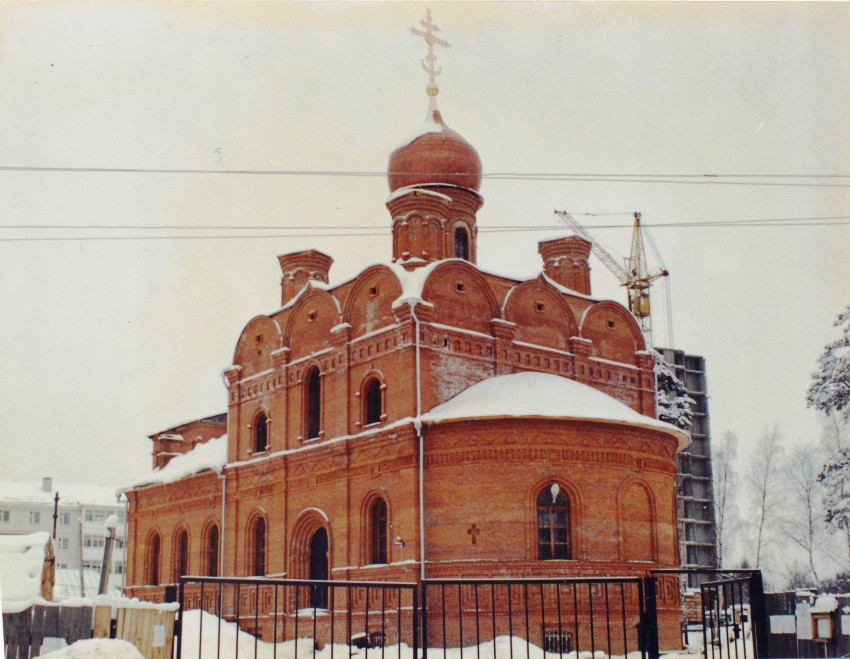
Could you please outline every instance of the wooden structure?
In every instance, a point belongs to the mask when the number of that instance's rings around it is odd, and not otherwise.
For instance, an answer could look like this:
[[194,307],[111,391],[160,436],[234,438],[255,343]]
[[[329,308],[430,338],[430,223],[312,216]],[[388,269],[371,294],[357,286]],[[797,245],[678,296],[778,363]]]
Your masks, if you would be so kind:
[[118,607],[116,618],[112,618],[112,606],[95,606],[91,604],[79,606],[63,606],[59,604],[45,604],[33,606],[19,613],[3,614],[4,642],[6,659],[26,659],[40,655],[45,638],[62,638],[70,645],[77,641],[92,638],[111,638],[122,639],[134,644],[147,659],[166,659],[172,656],[174,623],[176,611],[173,607]]

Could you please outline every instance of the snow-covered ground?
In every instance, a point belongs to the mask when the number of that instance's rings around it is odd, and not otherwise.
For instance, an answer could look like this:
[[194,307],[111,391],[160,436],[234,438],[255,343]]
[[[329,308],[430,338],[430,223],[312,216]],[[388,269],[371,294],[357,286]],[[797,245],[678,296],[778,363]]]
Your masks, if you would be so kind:
[[110,639],[89,639],[79,641],[65,648],[40,655],[41,659],[86,659],[91,658],[114,659],[145,659],[135,646],[127,641]]
[[[275,644],[256,640],[254,636],[237,629],[235,623],[224,621],[209,613],[192,610],[184,613],[182,655],[184,659],[199,659],[216,655],[219,647],[221,657],[237,659],[314,659],[347,659],[350,647],[343,645],[328,646],[316,651],[311,637],[298,638],[296,651],[296,641],[292,640]],[[495,640],[482,643],[479,647],[453,648],[445,651],[441,648],[429,650],[428,654],[431,659],[495,659],[503,658],[524,659],[607,659],[606,653],[598,649],[594,656],[590,651],[563,653],[544,653],[542,649],[534,645],[528,646],[525,640],[517,637],[499,636]],[[404,644],[382,648],[353,649],[352,656],[358,659],[414,659],[412,648]],[[664,653],[665,659],[693,659],[699,656],[702,648],[702,634],[697,632],[691,635],[689,647],[681,652]],[[723,656],[753,657],[750,639],[738,640],[737,655],[734,641],[730,641],[728,648],[724,641],[722,648]],[[628,653],[628,659],[640,659],[640,653],[636,651]],[[721,648],[715,648],[715,656],[719,659]],[[709,649],[709,658],[713,655]]]

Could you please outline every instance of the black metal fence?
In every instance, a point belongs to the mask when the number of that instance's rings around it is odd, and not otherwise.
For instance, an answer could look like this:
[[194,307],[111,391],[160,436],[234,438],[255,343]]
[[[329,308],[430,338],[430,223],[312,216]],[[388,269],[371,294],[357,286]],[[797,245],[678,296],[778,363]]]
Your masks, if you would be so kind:
[[182,577],[179,590],[180,614],[177,626],[177,659],[266,657],[326,659],[350,657],[365,647],[373,657],[384,659],[418,659],[420,647],[429,659],[448,659],[449,649],[460,649],[460,659],[481,659],[483,653],[493,659],[516,659],[532,656],[532,646],[560,657],[571,652],[604,652],[609,656],[639,651],[644,659],[658,657],[657,622],[654,605],[654,580],[627,577],[617,578],[495,580],[426,580],[423,584],[245,578]]
[[252,645],[246,656],[296,657],[304,659],[305,646],[312,659],[316,659],[317,651],[328,648],[328,659],[352,657],[357,648],[380,648],[381,659],[405,659],[408,647],[417,658],[419,645],[419,593],[417,584],[405,583],[335,581],[310,581],[286,579],[181,577],[179,591],[180,615],[177,624],[176,658],[245,657],[245,644]]
[[467,580],[429,580],[422,583],[422,647],[446,659],[450,648],[460,648],[460,658],[481,659],[483,645],[487,657],[514,659],[515,651],[531,657],[531,645],[561,657],[566,653],[601,650],[608,655],[623,655],[638,650],[645,659],[652,644],[646,641],[652,627],[647,622],[643,579],[635,578],[589,578],[585,579]]

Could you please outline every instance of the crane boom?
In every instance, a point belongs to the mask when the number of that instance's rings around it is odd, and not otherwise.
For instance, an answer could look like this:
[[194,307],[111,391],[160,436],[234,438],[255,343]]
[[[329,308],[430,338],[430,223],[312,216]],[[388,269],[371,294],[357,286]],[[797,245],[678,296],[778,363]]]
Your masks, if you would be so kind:
[[670,273],[665,269],[651,274],[648,270],[640,221],[641,217],[640,213],[634,212],[634,226],[630,254],[625,268],[610,253],[599,244],[575,218],[567,212],[555,210],[556,217],[564,224],[590,243],[593,252],[619,280],[621,285],[627,289],[628,307],[637,320],[650,345],[652,344],[651,314],[649,291],[651,283],[661,277],[667,277]]
[[626,269],[617,262],[616,258],[600,245],[572,215],[566,211],[560,211],[556,210],[555,213],[559,220],[566,225],[591,244],[591,248],[593,252],[608,268],[619,280],[622,285],[626,285],[629,279],[629,275]]

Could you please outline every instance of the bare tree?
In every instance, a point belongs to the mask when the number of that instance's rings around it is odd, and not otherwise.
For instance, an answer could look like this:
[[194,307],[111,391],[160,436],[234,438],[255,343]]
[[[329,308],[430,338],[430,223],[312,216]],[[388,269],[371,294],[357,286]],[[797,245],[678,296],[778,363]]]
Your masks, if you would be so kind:
[[823,456],[817,445],[813,443],[793,449],[782,469],[782,476],[785,484],[782,526],[786,536],[806,553],[809,575],[817,586],[819,580],[815,564],[815,555],[821,545],[821,539],[824,529],[823,517],[824,511],[819,480]]
[[778,481],[780,473],[781,438],[776,425],[771,429],[765,431],[750,462],[746,479],[753,498],[753,526],[754,536],[753,541],[754,563],[755,569],[760,569],[764,559],[764,552],[767,538],[776,520],[777,507],[780,501],[778,494]]
[[729,558],[728,554],[730,542],[740,527],[737,505],[735,499],[737,495],[737,475],[734,467],[737,460],[737,449],[738,439],[734,433],[727,431],[713,449],[712,466],[714,481],[715,517],[717,533],[718,560],[721,567],[726,565]]

